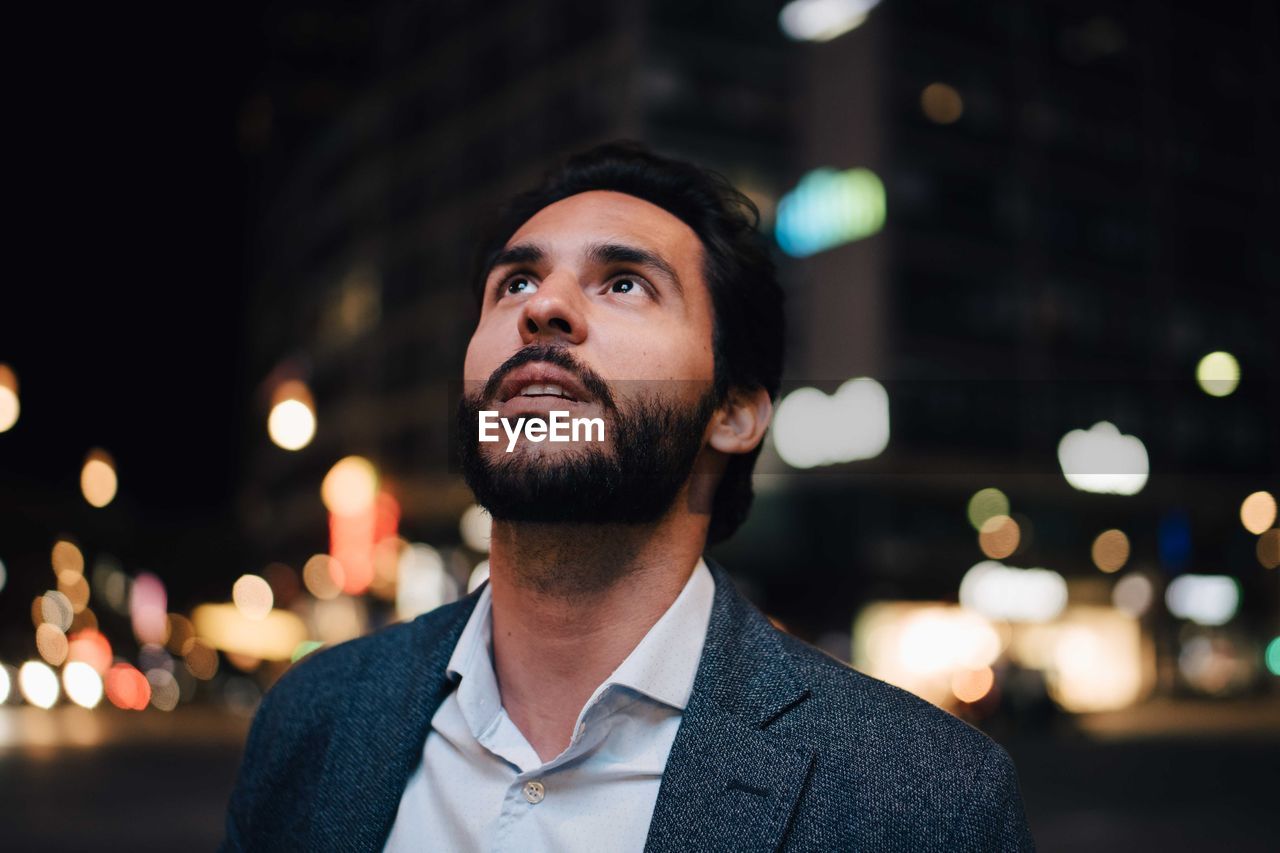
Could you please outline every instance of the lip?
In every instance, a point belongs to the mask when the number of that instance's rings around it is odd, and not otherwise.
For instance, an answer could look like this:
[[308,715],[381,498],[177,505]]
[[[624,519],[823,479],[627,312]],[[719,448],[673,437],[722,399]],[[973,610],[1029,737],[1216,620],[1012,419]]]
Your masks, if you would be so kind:
[[[590,396],[575,377],[567,370],[546,362],[532,362],[513,370],[501,383],[498,394],[498,402],[505,405],[515,400],[548,401],[566,404],[591,402]],[[532,384],[552,384],[560,386],[572,399],[568,399],[554,395],[517,395],[521,389]]]

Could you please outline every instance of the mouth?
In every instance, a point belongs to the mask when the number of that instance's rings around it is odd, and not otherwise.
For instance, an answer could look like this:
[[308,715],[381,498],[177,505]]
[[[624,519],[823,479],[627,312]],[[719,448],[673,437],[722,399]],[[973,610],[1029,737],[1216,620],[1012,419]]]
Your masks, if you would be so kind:
[[498,395],[498,401],[503,404],[524,399],[562,400],[571,403],[589,402],[589,394],[568,371],[547,363],[530,363],[514,370],[501,384]]

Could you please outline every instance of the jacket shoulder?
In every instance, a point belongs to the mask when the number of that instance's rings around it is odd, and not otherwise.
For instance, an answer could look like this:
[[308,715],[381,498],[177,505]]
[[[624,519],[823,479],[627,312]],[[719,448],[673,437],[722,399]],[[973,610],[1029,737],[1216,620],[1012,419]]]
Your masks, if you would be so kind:
[[816,759],[813,784],[819,795],[815,801],[840,802],[842,806],[825,820],[846,824],[848,835],[875,849],[977,849],[1032,850],[1014,764],[1004,748],[982,731],[912,693],[858,671],[794,637],[784,636],[781,641],[810,692],[806,700],[777,723],[789,736],[815,747]]

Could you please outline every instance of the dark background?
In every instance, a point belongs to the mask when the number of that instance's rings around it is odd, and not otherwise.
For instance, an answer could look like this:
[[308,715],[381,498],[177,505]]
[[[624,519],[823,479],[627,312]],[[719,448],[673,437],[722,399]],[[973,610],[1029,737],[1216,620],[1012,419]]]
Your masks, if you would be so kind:
[[[963,507],[977,488],[1000,486],[1036,533],[1013,558],[1097,586],[1088,543],[1104,527],[1130,532],[1133,569],[1162,583],[1186,571],[1231,574],[1243,590],[1240,616],[1213,637],[1250,668],[1245,684],[1213,696],[1177,673],[1192,628],[1161,611],[1143,621],[1157,656],[1155,685],[1141,704],[1107,714],[1075,715],[1052,709],[958,708],[1007,746],[1018,763],[1035,837],[1043,850],[1269,849],[1280,726],[1277,680],[1260,664],[1262,647],[1280,632],[1280,573],[1260,567],[1238,513],[1245,494],[1280,487],[1279,335],[1280,94],[1274,5],[1260,0],[1191,8],[1142,3],[884,1],[861,27],[824,44],[789,41],[777,28],[778,2],[651,3],[628,6],[571,2],[241,4],[196,12],[151,8],[19,9],[9,13],[10,271],[0,299],[0,359],[19,376],[22,417],[0,440],[0,663],[37,659],[29,606],[49,586],[48,551],[58,536],[164,580],[174,612],[228,598],[235,578],[279,560],[295,569],[330,543],[318,483],[337,458],[357,452],[376,461],[402,504],[401,535],[438,546],[460,582],[481,557],[460,544],[456,520],[469,501],[446,464],[444,386],[460,372],[471,243],[500,200],[569,152],[622,135],[721,170],[760,202],[769,228],[777,201],[813,168],[871,166],[886,183],[889,217],[882,234],[802,260],[777,253],[789,303],[792,343],[785,390],[876,375],[889,391],[894,419],[890,447],[880,458],[797,473],[766,451],[753,516],[734,541],[715,551],[755,600],[798,634],[847,659],[854,614],[874,600],[955,600],[959,577],[980,558]],[[240,674],[227,662],[175,712],[22,708],[13,697],[0,715],[0,829],[21,849],[213,847],[253,699],[279,670]],[[1145,440],[1153,479],[1131,499],[1072,491],[1053,463],[1058,438],[1104,419]],[[265,423],[272,386],[285,373],[306,379],[321,423],[314,444],[292,455],[269,443]],[[334,306],[363,269],[371,269],[379,312],[370,325],[334,339]],[[1241,389],[1222,401],[1204,396],[1191,379],[1199,356],[1223,348],[1242,361]],[[80,465],[91,447],[110,450],[121,488],[108,508],[92,509],[79,494]],[[965,96],[961,120],[944,127],[921,113],[921,87],[941,79]],[[137,654],[127,621],[98,610],[121,660]],[[1169,519],[1184,519],[1191,538],[1185,553],[1167,547]],[[373,601],[365,627],[392,618]]]

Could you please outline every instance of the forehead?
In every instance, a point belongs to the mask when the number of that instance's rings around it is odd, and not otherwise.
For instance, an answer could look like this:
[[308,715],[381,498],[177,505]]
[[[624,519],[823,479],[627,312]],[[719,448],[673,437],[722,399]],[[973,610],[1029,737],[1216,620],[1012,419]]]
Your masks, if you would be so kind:
[[657,252],[674,264],[697,264],[701,256],[702,244],[696,233],[684,222],[659,206],[634,196],[614,191],[594,190],[573,195],[542,208],[522,225],[507,242],[507,247],[523,243],[536,243],[546,247],[554,253],[571,252],[578,247],[603,242],[626,242]]

